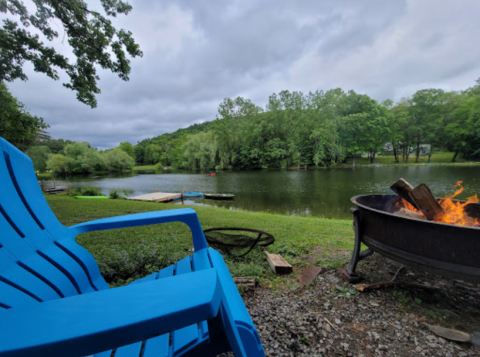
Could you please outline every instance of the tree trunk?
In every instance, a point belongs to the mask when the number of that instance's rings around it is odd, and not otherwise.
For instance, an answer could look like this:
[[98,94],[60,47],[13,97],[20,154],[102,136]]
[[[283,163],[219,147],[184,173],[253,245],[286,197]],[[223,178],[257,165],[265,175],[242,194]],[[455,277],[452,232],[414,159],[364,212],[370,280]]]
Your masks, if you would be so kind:
[[354,169],[356,164],[356,163],[355,159],[356,160],[355,154],[353,157],[353,163],[352,164]]
[[406,156],[405,163],[408,163],[410,152],[408,147],[406,151]]
[[421,133],[417,132],[417,139],[416,160],[415,162],[417,163],[419,162],[420,150],[420,134]]
[[457,146],[456,150],[455,151],[454,155],[451,161],[452,162],[456,162],[456,159],[459,153],[459,147],[461,146]]
[[397,163],[399,162],[396,148],[394,146],[392,142],[392,144],[393,152],[396,164]]
[[428,158],[427,163],[430,163],[431,158],[432,154],[433,146],[432,144],[430,149]]
[[370,163],[373,164],[374,162],[375,156],[375,152],[373,152],[372,154],[371,152],[370,159]]

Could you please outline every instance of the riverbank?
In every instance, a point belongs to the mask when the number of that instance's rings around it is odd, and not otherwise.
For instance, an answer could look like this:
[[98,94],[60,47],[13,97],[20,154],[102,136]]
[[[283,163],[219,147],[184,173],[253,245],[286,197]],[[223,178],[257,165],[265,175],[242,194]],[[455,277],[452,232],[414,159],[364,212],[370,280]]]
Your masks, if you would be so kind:
[[[399,157],[400,162],[395,162],[393,155],[380,155],[376,156],[373,165],[390,166],[421,166],[425,165],[432,166],[480,166],[480,160],[470,160],[457,156],[456,162],[450,162],[455,154],[452,152],[434,152],[431,157],[430,162],[428,162],[428,155],[419,156],[419,163],[415,162],[416,158],[415,154],[411,154],[408,162],[403,162],[401,157]],[[365,157],[355,159],[355,166],[371,166],[370,158]],[[349,158],[346,163],[336,165],[336,167],[353,167],[353,159]]]
[[[416,156],[411,154],[408,162],[403,162],[400,156],[400,162],[395,162],[393,155],[378,155],[376,156],[373,164],[372,165],[368,157],[355,158],[355,166],[358,167],[375,165],[380,166],[422,166],[424,165],[435,166],[439,165],[444,166],[480,166],[480,160],[468,160],[459,156],[456,158],[456,162],[450,162],[455,154],[452,152],[434,152],[431,157],[430,162],[428,162],[428,155],[423,155],[419,157],[419,162],[415,163]],[[159,166],[155,165],[138,165],[133,167],[133,171],[159,171]],[[349,158],[345,163],[337,163],[334,167],[328,168],[348,168],[353,167],[353,159]],[[298,167],[303,168],[305,164],[300,164],[302,165],[289,167],[289,169],[298,169]],[[314,165],[309,165],[309,169],[313,169]],[[319,169],[324,169],[327,167],[319,167]]]

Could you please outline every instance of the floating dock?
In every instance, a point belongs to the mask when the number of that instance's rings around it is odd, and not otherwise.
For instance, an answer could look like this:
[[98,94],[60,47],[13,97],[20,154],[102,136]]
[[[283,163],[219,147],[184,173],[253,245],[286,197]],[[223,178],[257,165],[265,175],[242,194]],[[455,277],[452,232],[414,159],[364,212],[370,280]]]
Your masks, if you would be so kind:
[[130,200],[139,201],[160,202],[168,202],[182,197],[182,194],[176,193],[171,193],[155,192],[153,193],[148,194],[127,198]]

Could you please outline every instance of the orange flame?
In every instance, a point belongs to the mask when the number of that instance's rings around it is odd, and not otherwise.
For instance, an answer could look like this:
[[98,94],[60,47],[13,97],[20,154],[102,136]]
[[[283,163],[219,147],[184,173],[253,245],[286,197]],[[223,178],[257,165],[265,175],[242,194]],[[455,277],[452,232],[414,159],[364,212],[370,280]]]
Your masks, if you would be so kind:
[[[459,225],[463,226],[480,227],[480,223],[479,219],[468,216],[465,212],[465,206],[471,203],[478,203],[480,198],[476,195],[468,197],[466,202],[455,202],[451,200],[465,190],[462,185],[462,181],[458,181],[454,187],[457,189],[453,195],[447,196],[443,199],[439,200],[439,203],[445,213],[445,215],[435,218],[434,221],[444,223]],[[421,212],[408,202],[402,199],[401,204],[407,209],[417,212],[421,214]],[[400,207],[400,202],[395,205]]]

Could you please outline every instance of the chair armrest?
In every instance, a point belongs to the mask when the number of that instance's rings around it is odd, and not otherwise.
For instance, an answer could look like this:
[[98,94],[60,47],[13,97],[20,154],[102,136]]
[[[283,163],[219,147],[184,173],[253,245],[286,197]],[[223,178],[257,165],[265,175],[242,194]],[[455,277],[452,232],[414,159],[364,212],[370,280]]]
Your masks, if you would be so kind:
[[0,311],[0,356],[84,356],[140,341],[158,335],[185,327],[216,316],[220,307],[221,288],[215,269],[208,269],[197,272],[106,290],[41,303],[22,308],[14,308]]
[[162,223],[177,222],[182,222],[188,225],[192,232],[193,243],[195,251],[208,248],[204,234],[196,213],[193,209],[189,208],[161,211],[156,211],[106,218],[83,223],[69,227],[75,236],[79,234],[92,231],[112,229],[131,227]]

